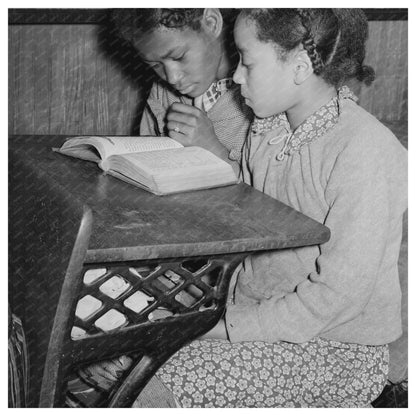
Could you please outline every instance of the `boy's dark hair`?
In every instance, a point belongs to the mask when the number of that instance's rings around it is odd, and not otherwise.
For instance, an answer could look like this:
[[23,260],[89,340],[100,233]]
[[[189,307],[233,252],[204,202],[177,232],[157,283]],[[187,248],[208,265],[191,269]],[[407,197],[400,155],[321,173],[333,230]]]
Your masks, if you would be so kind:
[[[199,31],[201,27],[201,19],[204,12],[204,8],[153,8],[151,9],[139,8],[133,9],[114,9],[111,14],[112,20],[122,36],[127,40],[132,41],[143,33],[148,32],[160,27],[164,27],[174,29],[183,29],[187,28],[195,31]],[[238,13],[236,9],[220,9],[225,22],[230,21],[235,18]]]
[[353,78],[363,81],[368,85],[374,80],[375,74],[372,68],[363,64],[365,56],[365,45],[368,35],[368,23],[364,12],[360,9],[243,9],[242,14],[255,23],[259,41],[276,43],[283,59],[287,53],[302,44],[311,60],[314,72],[330,84],[339,87],[347,80]]

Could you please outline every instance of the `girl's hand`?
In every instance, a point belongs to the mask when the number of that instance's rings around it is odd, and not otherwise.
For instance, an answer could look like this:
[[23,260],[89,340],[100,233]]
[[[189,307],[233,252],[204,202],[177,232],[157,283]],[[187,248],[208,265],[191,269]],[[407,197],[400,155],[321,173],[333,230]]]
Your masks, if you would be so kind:
[[198,146],[207,149],[224,160],[228,161],[228,151],[219,141],[215,133],[212,122],[203,111],[195,107],[181,103],[173,103],[169,109],[167,115],[167,127],[169,131],[169,136],[173,139],[179,142],[185,146]]

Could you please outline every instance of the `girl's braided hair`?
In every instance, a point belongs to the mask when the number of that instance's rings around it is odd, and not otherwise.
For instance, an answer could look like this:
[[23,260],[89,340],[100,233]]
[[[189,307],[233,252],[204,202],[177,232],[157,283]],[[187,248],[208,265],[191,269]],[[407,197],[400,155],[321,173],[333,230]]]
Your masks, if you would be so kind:
[[242,15],[255,23],[257,31],[257,36],[260,41],[275,43],[281,59],[285,59],[288,53],[302,44],[311,61],[315,74],[320,76],[329,84],[339,87],[348,79],[355,78],[369,85],[375,78],[374,70],[363,63],[365,56],[365,45],[368,35],[368,23],[364,12],[360,9],[243,9]]
[[312,31],[312,20],[311,15],[307,9],[298,9],[298,13],[300,17],[302,24],[305,29],[305,33],[301,42],[309,57],[312,63],[313,69],[314,67],[314,72],[318,75],[322,72],[324,68],[324,64],[321,57],[320,53],[317,51],[317,47],[315,43],[314,38]]

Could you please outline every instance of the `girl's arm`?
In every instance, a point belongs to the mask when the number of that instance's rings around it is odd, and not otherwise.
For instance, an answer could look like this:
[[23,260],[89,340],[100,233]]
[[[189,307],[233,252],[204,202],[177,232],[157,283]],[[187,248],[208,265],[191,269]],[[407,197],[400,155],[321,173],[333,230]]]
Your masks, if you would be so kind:
[[228,339],[225,322],[222,318],[216,325],[216,326],[209,331],[205,334],[198,338],[201,340],[206,339],[222,339],[226,340]]
[[[329,331],[343,331],[342,326],[350,326],[349,335],[353,338],[356,331],[354,323],[380,319],[377,311],[394,320],[397,314],[397,300],[400,296],[400,289],[387,265],[393,267],[397,259],[401,236],[401,217],[406,205],[406,161],[405,152],[393,147],[381,146],[381,141],[373,140],[370,147],[355,137],[356,143],[343,149],[336,159],[326,189],[326,197],[329,207],[325,223],[331,230],[331,240],[320,247],[321,252],[316,262],[316,268],[298,284],[295,290],[283,297],[272,296],[254,304],[228,306],[226,315],[227,331],[231,341],[251,340],[304,342]],[[374,296],[380,301],[380,305],[374,305]],[[381,334],[374,334],[375,338]]]

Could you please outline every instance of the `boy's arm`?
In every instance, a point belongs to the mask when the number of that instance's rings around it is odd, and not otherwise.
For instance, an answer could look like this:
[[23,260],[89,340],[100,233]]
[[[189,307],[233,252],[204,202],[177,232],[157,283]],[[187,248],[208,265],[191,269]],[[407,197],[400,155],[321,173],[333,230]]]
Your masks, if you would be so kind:
[[161,135],[159,129],[156,118],[151,110],[150,106],[147,103],[146,105],[143,112],[140,124],[140,128],[139,132],[140,136],[159,136]]
[[152,86],[147,99],[142,115],[139,134],[142,136],[166,136],[164,130],[164,126],[167,109],[169,106],[169,99],[166,90],[159,82],[155,81]]

